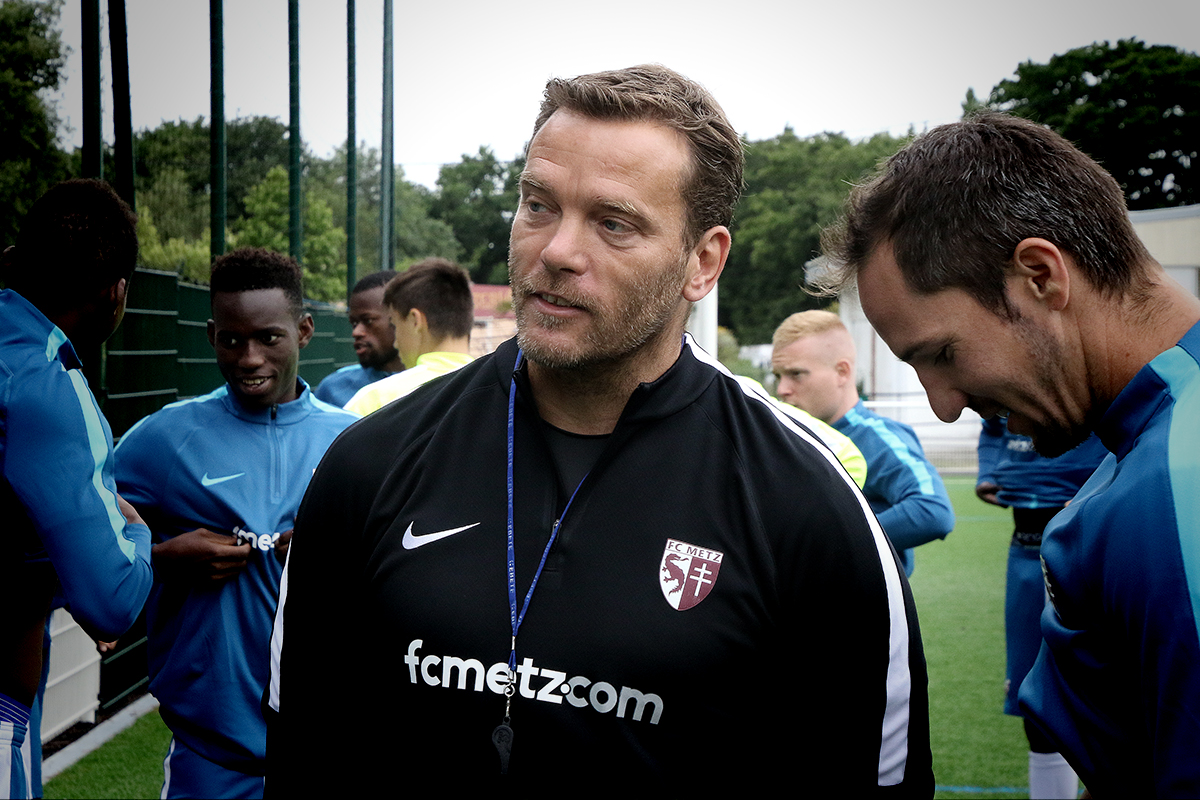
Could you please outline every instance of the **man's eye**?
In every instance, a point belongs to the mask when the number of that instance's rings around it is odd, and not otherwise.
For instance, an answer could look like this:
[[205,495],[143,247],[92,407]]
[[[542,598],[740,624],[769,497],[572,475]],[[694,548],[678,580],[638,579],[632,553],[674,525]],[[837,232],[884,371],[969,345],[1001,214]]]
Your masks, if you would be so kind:
[[265,334],[259,338],[263,344],[270,345],[276,344],[282,337],[281,334],[272,333],[270,334]]
[[948,346],[939,350],[934,359],[934,365],[946,365],[951,363],[953,359],[953,350]]
[[605,228],[611,232],[618,233],[624,233],[632,230],[629,226],[619,220],[613,219],[605,219],[602,224]]
[[543,204],[535,200],[529,200],[527,203],[527,207],[531,213],[540,213],[546,210],[546,206]]

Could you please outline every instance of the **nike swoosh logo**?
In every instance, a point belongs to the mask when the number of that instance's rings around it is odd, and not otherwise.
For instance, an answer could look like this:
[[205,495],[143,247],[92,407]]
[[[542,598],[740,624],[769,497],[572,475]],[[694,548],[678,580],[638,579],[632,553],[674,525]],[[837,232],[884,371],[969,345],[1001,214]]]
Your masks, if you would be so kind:
[[402,541],[403,547],[407,550],[413,550],[425,545],[470,529],[477,526],[482,523],[477,522],[472,524],[461,527],[417,536],[412,533],[413,523],[410,523],[404,534]]
[[201,482],[203,486],[208,487],[228,481],[245,475],[245,472],[231,475],[214,478],[210,478],[206,472],[202,477]]

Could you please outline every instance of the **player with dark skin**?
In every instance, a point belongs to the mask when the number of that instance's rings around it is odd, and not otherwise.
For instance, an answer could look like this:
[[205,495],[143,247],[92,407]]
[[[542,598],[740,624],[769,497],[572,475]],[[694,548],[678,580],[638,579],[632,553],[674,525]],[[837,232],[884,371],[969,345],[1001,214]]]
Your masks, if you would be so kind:
[[351,295],[348,302],[349,316],[356,356],[363,367],[379,369],[391,373],[402,371],[405,367],[394,344],[395,332],[390,319],[388,309],[383,305],[384,284],[376,287],[356,292]]
[[[29,606],[34,613],[28,616],[17,614],[0,619],[0,692],[28,705],[32,704],[38,686],[41,669],[40,657],[45,625],[45,607],[49,606],[53,585],[52,580],[42,585],[45,595]],[[123,319],[128,281],[122,278],[115,284],[98,291],[91,300],[81,305],[57,310],[45,309],[44,314],[81,350],[98,345],[110,337]],[[120,510],[130,524],[144,522],[135,509],[118,495],[117,500]],[[15,247],[9,247],[4,254],[5,261],[11,259]],[[108,643],[100,642],[100,652],[107,652]],[[36,652],[40,658],[28,657]]]
[[[21,602],[9,608],[8,615],[0,616],[0,692],[16,701],[31,706],[39,686],[42,664],[41,661],[46,617],[57,580],[49,564],[35,566],[20,574],[16,580],[24,583],[19,593]],[[84,291],[37,294],[36,299],[31,300],[46,318],[63,332],[79,353],[96,349],[114,333],[124,317],[129,280],[125,277],[107,285]],[[51,241],[31,241],[19,251],[17,245],[6,248],[0,257],[0,277],[4,279],[8,288],[26,292],[27,274],[32,269],[45,269],[45,254],[41,248],[51,249]],[[144,522],[134,508],[119,495],[115,496],[121,513],[130,525]],[[130,257],[129,271],[133,269],[136,247]],[[104,638],[88,631],[94,638]],[[27,298],[36,298],[30,291]]]
[[[215,292],[212,297],[212,318],[208,323],[208,338],[214,349],[218,365],[232,395],[248,410],[263,410],[298,399],[299,393],[298,376],[299,350],[306,346],[313,335],[314,325],[311,315],[304,311],[298,316],[283,289],[273,288],[234,292]],[[154,545],[152,551],[156,571],[165,577],[220,582],[235,576],[243,570],[252,551],[251,545],[231,534],[198,528]],[[274,551],[281,562],[285,559],[293,531],[289,530],[280,535]]]

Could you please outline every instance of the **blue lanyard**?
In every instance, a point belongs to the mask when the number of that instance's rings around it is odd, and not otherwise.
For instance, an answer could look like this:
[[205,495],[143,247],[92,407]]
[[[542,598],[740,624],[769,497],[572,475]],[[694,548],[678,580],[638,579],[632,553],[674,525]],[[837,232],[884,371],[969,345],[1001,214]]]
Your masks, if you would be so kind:
[[523,358],[523,351],[518,350],[513,377],[510,387],[507,422],[507,570],[512,638],[508,665],[510,685],[515,681],[516,661],[516,638],[548,556],[564,519],[587,474],[573,492],[561,515],[555,522],[534,576],[519,613],[517,609],[514,521],[514,426],[516,387],[516,373],[519,369]]

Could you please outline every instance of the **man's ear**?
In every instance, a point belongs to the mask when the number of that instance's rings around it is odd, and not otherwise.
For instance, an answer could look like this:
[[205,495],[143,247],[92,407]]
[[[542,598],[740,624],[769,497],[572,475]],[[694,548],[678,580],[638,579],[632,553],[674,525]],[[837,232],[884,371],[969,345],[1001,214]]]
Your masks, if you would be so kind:
[[1018,243],[1014,250],[1012,261],[1012,271],[1008,279],[1008,293],[1010,297],[1020,294],[1044,305],[1050,310],[1061,311],[1069,305],[1071,284],[1071,272],[1068,266],[1069,256],[1053,243],[1041,238],[1027,238]]
[[207,330],[207,337],[210,345],[215,349],[215,321],[212,319],[208,319],[206,328]]
[[123,306],[127,300],[128,283],[127,279],[122,278],[110,288],[110,298],[115,307],[118,305]]
[[410,326],[416,332],[428,332],[428,320],[426,315],[419,308],[413,307],[409,312],[405,320],[406,324]]
[[298,324],[298,344],[301,349],[307,346],[314,333],[315,325],[312,315],[305,311]]
[[722,272],[730,250],[731,238],[729,231],[725,226],[715,226],[704,233],[696,246],[691,250],[688,262],[685,282],[682,293],[684,298],[690,302],[696,302],[704,298],[716,284]]
[[843,358],[837,360],[834,366],[835,372],[842,381],[854,379],[854,371],[852,363],[849,359]]

